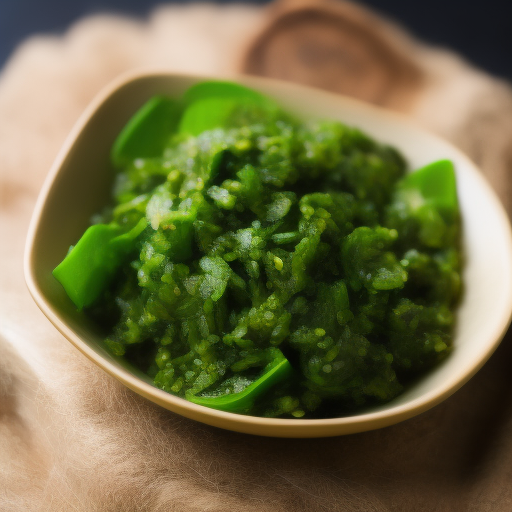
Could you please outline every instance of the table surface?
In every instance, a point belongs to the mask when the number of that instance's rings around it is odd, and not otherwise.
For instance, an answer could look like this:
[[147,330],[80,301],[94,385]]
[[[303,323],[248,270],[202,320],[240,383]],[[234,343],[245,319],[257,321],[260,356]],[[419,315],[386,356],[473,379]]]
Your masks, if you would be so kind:
[[[480,2],[464,2],[463,8],[458,0],[430,0],[426,2],[412,2],[408,0],[361,0],[362,3],[400,23],[426,42],[451,48],[464,55],[467,59],[488,72],[512,80],[512,60],[510,56],[512,48],[512,32],[509,27],[512,16],[512,3],[504,0],[486,0],[484,11]],[[29,35],[40,33],[61,33],[72,23],[82,16],[99,12],[117,12],[142,17],[146,16],[154,6],[163,2],[152,0],[58,0],[0,0],[0,68],[4,64],[18,43]],[[238,0],[239,3],[266,4],[270,0]],[[188,4],[187,0],[175,1],[170,3]],[[223,0],[218,3],[233,3],[232,0]]]

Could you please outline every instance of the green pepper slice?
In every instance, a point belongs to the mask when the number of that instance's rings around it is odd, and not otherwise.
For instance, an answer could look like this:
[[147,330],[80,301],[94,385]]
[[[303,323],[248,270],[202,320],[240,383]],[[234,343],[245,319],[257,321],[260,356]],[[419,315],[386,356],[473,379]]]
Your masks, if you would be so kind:
[[184,94],[184,102],[187,106],[180,121],[178,131],[181,133],[196,136],[205,131],[220,127],[225,128],[228,121],[231,117],[234,110],[238,108],[270,108],[275,105],[270,99],[255,91],[235,83],[220,81],[209,81],[194,85]]
[[161,156],[170,136],[176,131],[181,112],[181,106],[173,99],[163,96],[155,96],[143,105],[131,118],[119,134],[112,147],[111,160],[115,167],[122,168],[137,158],[149,158]]
[[269,390],[273,386],[289,378],[293,372],[291,364],[279,350],[279,355],[265,367],[263,375],[240,392],[218,396],[204,396],[188,395],[187,399],[196,404],[201,405],[215,409],[235,413],[243,413],[249,411],[257,398],[261,396]]
[[385,223],[386,227],[396,229],[399,235],[395,249],[403,250],[414,241],[418,249],[425,250],[433,250],[446,249],[456,246],[460,227],[460,217],[456,186],[456,177],[453,164],[448,160],[438,160],[404,177],[398,184],[391,203],[387,208]]
[[136,226],[126,233],[122,233],[122,228],[115,224],[97,224],[88,228],[76,245],[72,248],[65,258],[53,271],[53,275],[62,285],[68,295],[79,310],[92,304],[109,284],[114,276],[116,271],[135,246],[135,240],[147,226],[147,219],[141,219]]
[[263,103],[269,101],[268,98],[254,90],[233,82],[212,80],[214,81],[206,81],[198,83],[190,87],[186,92],[183,97],[185,104],[189,105],[197,101],[209,98],[229,98],[238,100],[248,99]]
[[400,189],[410,191],[414,190],[420,193],[424,201],[432,204],[440,209],[454,212],[458,211],[458,204],[456,186],[456,180],[453,163],[449,160],[439,160],[428,165],[406,176],[400,184]]

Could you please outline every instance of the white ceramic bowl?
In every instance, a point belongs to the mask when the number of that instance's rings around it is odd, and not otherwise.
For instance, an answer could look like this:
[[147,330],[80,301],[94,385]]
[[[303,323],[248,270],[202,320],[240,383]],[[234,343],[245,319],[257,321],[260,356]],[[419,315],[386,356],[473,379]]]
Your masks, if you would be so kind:
[[178,414],[218,427],[253,434],[287,437],[321,437],[359,432],[393,424],[423,412],[451,395],[479,369],[497,347],[509,323],[512,307],[512,239],[508,219],[496,196],[473,163],[455,147],[420,128],[404,117],[340,96],[288,83],[238,76],[238,81],[273,97],[287,109],[305,117],[332,118],[359,127],[377,139],[398,147],[414,169],[439,159],[452,159],[456,169],[459,197],[463,220],[463,242],[465,257],[463,299],[459,308],[453,351],[450,356],[413,386],[391,402],[351,416],[318,420],[262,418],[228,413],[199,406],[153,387],[149,379],[106,351],[94,326],[75,308],[51,273],[71,244],[75,244],[88,225],[90,217],[108,201],[113,174],[109,161],[109,152],[116,135],[135,111],[154,94],[165,94],[178,97],[192,84],[206,78],[158,71],[130,75],[119,80],[102,92],[86,110],[73,129],[56,160],[43,187],[36,206],[28,236],[25,259],[25,271],[28,287],[39,307],[62,334],[95,363],[137,393]]

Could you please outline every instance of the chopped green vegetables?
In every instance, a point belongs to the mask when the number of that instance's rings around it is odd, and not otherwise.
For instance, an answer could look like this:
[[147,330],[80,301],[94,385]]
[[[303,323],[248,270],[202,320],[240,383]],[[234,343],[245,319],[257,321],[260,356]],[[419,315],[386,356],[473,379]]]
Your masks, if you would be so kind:
[[406,176],[406,163],[395,149],[377,143],[358,130],[334,121],[298,121],[260,93],[229,82],[204,82],[191,87],[180,101],[160,96],[150,100],[129,122],[113,145],[112,160],[117,170],[113,204],[98,224],[91,226],[54,272],[77,307],[85,310],[107,330],[106,344],[114,354],[126,357],[154,379],[155,386],[195,403],[224,411],[273,417],[307,418],[345,415],[360,407],[392,400],[410,382],[448,355],[451,347],[455,308],[461,292],[460,222],[454,171],[451,162],[441,160]]

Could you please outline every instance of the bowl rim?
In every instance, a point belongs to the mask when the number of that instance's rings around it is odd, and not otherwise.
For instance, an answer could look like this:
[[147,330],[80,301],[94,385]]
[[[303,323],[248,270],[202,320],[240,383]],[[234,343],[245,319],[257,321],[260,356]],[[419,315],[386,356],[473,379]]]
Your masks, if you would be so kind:
[[487,344],[487,350],[461,372],[445,380],[443,384],[405,403],[381,410],[357,413],[350,416],[321,419],[292,419],[268,418],[231,413],[203,407],[161,390],[142,380],[125,369],[114,364],[96,352],[62,320],[45,296],[36,278],[34,248],[46,200],[69,152],[92,117],[110,97],[132,82],[142,79],[150,79],[160,76],[168,78],[200,80],[216,79],[236,81],[255,88],[267,86],[284,87],[329,98],[333,101],[353,106],[357,109],[383,116],[410,127],[415,131],[449,147],[475,174],[481,185],[495,199],[496,215],[503,233],[507,235],[508,254],[512,255],[512,231],[508,217],[500,201],[474,163],[453,144],[430,132],[405,115],[363,102],[356,99],[293,83],[272,79],[236,74],[210,74],[180,73],[158,68],[141,68],[121,75],[101,90],[89,104],[77,120],[57,155],[44,182],[35,205],[27,234],[23,265],[27,287],[38,307],[63,336],[87,357],[101,368],[133,391],[167,409],[186,417],[214,426],[245,433],[275,437],[325,437],[367,431],[395,424],[424,412],[449,397],[468,381],[486,362],[500,343],[512,318],[512,270],[505,280],[509,283],[502,315],[493,330],[493,342]]

